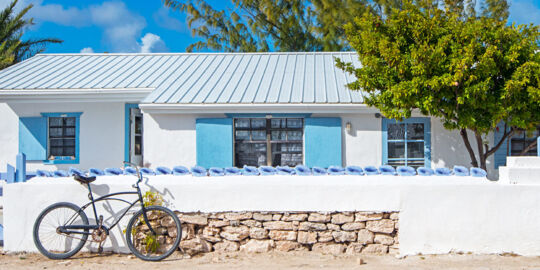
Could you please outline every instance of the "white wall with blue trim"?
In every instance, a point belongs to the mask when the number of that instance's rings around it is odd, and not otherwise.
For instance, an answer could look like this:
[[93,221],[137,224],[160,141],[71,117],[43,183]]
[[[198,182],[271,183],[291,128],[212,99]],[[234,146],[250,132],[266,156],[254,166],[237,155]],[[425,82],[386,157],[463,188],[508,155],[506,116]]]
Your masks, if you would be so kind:
[[[68,168],[72,166],[84,169],[92,167],[120,167],[125,155],[125,104],[116,102],[104,103],[94,102],[90,103],[14,103],[10,104],[0,103],[0,114],[2,118],[0,125],[0,172],[9,163],[14,164],[16,155],[19,150],[19,117],[39,116],[43,113],[66,112],[81,112],[80,121],[80,160],[78,164],[54,164],[48,165],[38,161],[29,161],[28,170],[43,169],[51,170]],[[143,147],[144,163],[149,167],[164,166],[172,167],[177,165],[192,166],[197,164],[197,118],[227,118],[227,114],[152,114],[144,113],[144,126]],[[383,160],[381,118],[376,118],[373,113],[335,114],[313,113],[308,116],[314,118],[341,118],[340,132],[341,136],[341,165],[380,165]],[[431,167],[451,167],[455,165],[470,166],[469,158],[458,131],[446,131],[438,119],[431,119]],[[497,176],[492,157],[488,160],[488,170],[491,176]],[[219,137],[223,142],[232,145],[230,138]],[[311,155],[309,149],[304,149],[304,156]],[[351,123],[351,131],[346,130],[346,123]],[[339,133],[334,133],[333,137],[339,137]],[[475,142],[471,143],[476,150]]]
[[27,164],[27,170],[32,171],[39,169],[51,170],[60,169],[66,169],[71,166],[86,169],[92,167],[102,168],[109,167],[121,167],[124,154],[124,103],[110,102],[66,103],[0,103],[0,114],[3,118],[0,122],[0,171],[4,171],[7,163],[15,164],[15,158],[19,150],[19,121],[28,117],[34,118],[42,117],[48,113],[80,113],[79,126],[79,136],[77,140],[79,144],[79,158],[78,162],[63,164],[48,164],[42,160],[29,160]]

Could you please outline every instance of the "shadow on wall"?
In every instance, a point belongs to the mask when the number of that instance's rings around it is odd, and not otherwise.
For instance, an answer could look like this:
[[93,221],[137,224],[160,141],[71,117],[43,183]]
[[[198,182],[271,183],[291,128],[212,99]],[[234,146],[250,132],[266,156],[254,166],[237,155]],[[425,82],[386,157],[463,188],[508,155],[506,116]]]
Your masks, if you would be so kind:
[[[124,202],[120,202],[116,200],[104,200],[96,203],[97,213],[99,215],[103,215],[104,219],[103,224],[110,227],[118,221],[118,219],[122,219],[115,227],[111,229],[111,233],[107,237],[105,251],[113,251],[125,253],[129,253],[130,251],[127,245],[125,237],[125,228],[128,222],[135,213],[140,210],[138,203],[130,209],[128,204]],[[169,189],[165,188],[161,191],[148,183],[148,178],[141,184],[141,188],[158,193],[164,198],[164,206],[169,208],[173,206],[170,202],[175,200],[175,197]],[[92,191],[95,199],[101,196],[111,193],[109,185],[103,184],[99,185],[95,184],[91,184]],[[91,205],[90,205],[84,210],[88,218],[89,224],[97,224]],[[121,198],[131,202],[135,201],[137,199],[136,195],[119,195],[112,198]],[[90,252],[97,252],[98,248],[97,244],[88,241],[85,246]],[[124,217],[123,214],[127,211],[128,211]],[[142,191],[144,196],[144,191]]]
[[150,120],[155,122],[160,129],[165,130],[190,131],[194,131],[196,126],[195,126],[197,118],[221,118],[225,117],[223,114],[219,115],[213,115],[215,114],[210,115],[198,116],[191,115],[173,114],[145,114],[146,119]]

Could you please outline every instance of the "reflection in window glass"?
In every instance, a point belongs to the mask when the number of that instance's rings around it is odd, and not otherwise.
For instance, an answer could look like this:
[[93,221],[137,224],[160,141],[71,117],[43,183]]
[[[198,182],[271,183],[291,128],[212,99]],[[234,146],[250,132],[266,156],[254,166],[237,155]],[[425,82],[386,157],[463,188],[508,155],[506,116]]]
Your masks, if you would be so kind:
[[387,132],[387,140],[386,144],[387,150],[386,156],[387,164],[394,166],[411,166],[416,168],[425,165],[425,128],[424,123],[399,123],[391,122],[386,124]]
[[270,119],[260,118],[239,118],[234,120],[235,133],[235,166],[240,167],[245,165],[254,166],[270,165],[275,166],[282,165],[295,166],[303,163],[303,119],[299,118],[274,118]]
[[48,123],[49,127],[48,128],[49,151],[48,158],[69,156],[75,158],[76,130],[76,117],[48,117]]

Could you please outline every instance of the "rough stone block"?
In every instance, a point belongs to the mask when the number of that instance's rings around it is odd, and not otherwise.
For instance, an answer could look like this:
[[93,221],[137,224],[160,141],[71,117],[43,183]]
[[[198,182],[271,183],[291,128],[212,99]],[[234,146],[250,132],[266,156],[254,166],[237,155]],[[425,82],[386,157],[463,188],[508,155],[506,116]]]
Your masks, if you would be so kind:
[[379,220],[383,219],[383,213],[379,213],[363,212],[357,212],[355,215],[355,220],[356,222],[360,222],[374,220]]
[[318,233],[317,231],[318,238],[318,242],[329,242],[334,240],[333,235],[332,237],[332,232],[328,231],[319,231]]
[[353,222],[355,218],[352,214],[348,214],[338,213],[332,215],[331,223],[340,225],[345,223],[352,222]]
[[251,219],[253,215],[251,212],[228,212],[230,213],[225,213],[225,219],[230,220],[242,220]]
[[293,214],[285,215],[280,219],[283,221],[303,221],[307,220],[308,216],[307,214],[302,213],[300,214]]
[[339,243],[346,242],[352,242],[356,241],[357,237],[357,235],[355,232],[339,231],[335,231],[331,233],[335,241]]
[[356,254],[361,253],[362,249],[363,249],[364,245],[360,243],[351,243],[347,246],[346,253],[347,254]]
[[242,226],[236,227],[228,226],[222,228],[222,232],[220,234],[221,237],[227,240],[232,241],[240,241],[249,237],[250,231],[248,227],[246,226]]
[[178,216],[180,217],[179,218],[182,223],[185,223],[199,225],[207,225],[208,223],[208,219],[206,215],[202,214],[182,214]]
[[376,234],[374,238],[374,242],[377,244],[390,245],[394,244],[394,238],[391,236],[383,234]]
[[366,228],[371,231],[373,232],[386,233],[388,234],[393,232],[394,230],[395,222],[392,220],[386,219],[382,220],[367,221],[366,224]]
[[214,250],[220,252],[234,252],[239,250],[239,246],[240,246],[238,242],[230,241],[225,240],[225,241],[218,243],[217,242],[214,246]]
[[317,243],[312,246],[312,251],[313,251],[325,254],[331,254],[335,255],[342,254],[345,250],[346,246],[343,244],[337,244],[321,243]]
[[269,221],[263,223],[263,227],[270,230],[293,230],[293,226],[291,222],[279,221]]
[[272,221],[273,219],[273,215],[271,214],[254,213],[253,213],[253,218],[254,220],[263,221]]
[[326,230],[327,228],[327,226],[325,224],[321,223],[305,222],[301,222],[298,229],[302,231],[319,231]]
[[296,250],[298,250],[302,248],[302,245],[297,242],[293,241],[276,241],[275,244],[275,250],[280,251],[286,252]]
[[268,252],[272,249],[274,245],[274,241],[272,240],[258,240],[250,239],[243,245],[240,248],[241,251],[256,253]]
[[274,240],[284,241],[286,240],[291,241],[295,241],[297,237],[297,232],[295,231],[285,231],[273,230],[269,232],[269,237]]
[[313,222],[317,222],[326,223],[331,221],[331,215],[329,214],[314,213],[310,213],[308,219],[308,221]]
[[364,222],[352,222],[350,223],[346,223],[342,225],[341,224],[341,229],[347,231],[354,231],[362,229],[364,229],[366,226]]
[[301,243],[302,244],[312,244],[317,243],[317,232],[313,232],[299,231],[298,234],[297,238],[297,242]]
[[267,239],[268,237],[268,230],[262,228],[252,227],[250,230],[249,237],[252,239]]
[[369,244],[363,248],[362,253],[377,254],[384,254],[388,253],[388,246],[380,244]]
[[357,242],[363,244],[372,244],[374,241],[374,234],[371,232],[365,229],[363,229],[358,232]]

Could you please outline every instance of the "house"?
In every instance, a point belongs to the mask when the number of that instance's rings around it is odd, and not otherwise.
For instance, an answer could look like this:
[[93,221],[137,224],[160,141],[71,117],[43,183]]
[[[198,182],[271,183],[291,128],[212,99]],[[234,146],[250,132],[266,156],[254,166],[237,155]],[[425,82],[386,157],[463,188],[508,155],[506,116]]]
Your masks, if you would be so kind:
[[[435,167],[460,165],[469,166],[469,157],[458,132],[445,130],[439,120],[418,115],[399,123],[385,118],[375,109],[363,104],[362,92],[348,90],[345,85],[354,78],[335,67],[334,57],[360,65],[354,52],[300,52],[296,53],[182,53],[150,54],[39,54],[0,72],[0,168],[13,163],[18,152],[25,153],[28,161],[27,170],[48,169],[121,167],[124,160],[151,167],[184,165],[189,166],[218,167],[252,165],[290,165],[304,164],[308,166],[351,165],[367,166],[385,164]],[[505,161],[506,147],[489,160],[488,171],[494,176],[495,160]]]

